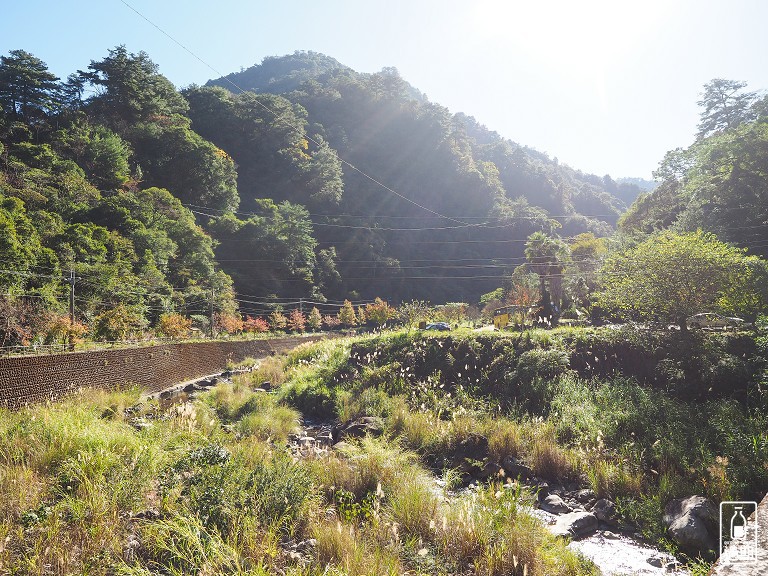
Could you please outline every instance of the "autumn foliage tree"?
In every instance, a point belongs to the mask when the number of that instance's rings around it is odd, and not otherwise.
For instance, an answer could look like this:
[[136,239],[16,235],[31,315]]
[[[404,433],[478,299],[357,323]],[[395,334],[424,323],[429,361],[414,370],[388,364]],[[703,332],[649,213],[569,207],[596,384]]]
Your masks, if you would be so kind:
[[244,325],[243,321],[240,315],[236,313],[225,312],[221,312],[214,315],[214,323],[217,332],[223,332],[232,335],[243,331]]
[[247,316],[244,322],[243,326],[243,330],[248,333],[263,333],[268,332],[270,327],[268,322],[264,319],[259,317],[254,318],[250,316]]
[[162,335],[174,339],[180,339],[188,336],[192,325],[192,320],[177,313],[165,313],[160,316],[157,327],[157,332]]
[[269,317],[269,323],[273,331],[284,331],[288,326],[288,318],[283,314],[281,310],[274,310]]
[[377,326],[381,326],[386,323],[389,319],[394,318],[396,314],[396,310],[388,305],[388,303],[377,296],[374,302],[366,305],[365,309],[365,313],[368,320]]
[[45,330],[45,342],[48,344],[68,344],[72,346],[81,341],[82,337],[87,333],[87,327],[82,323],[75,321],[73,322],[68,315],[56,314],[52,314],[46,323]]
[[306,323],[306,317],[299,309],[295,309],[291,311],[288,317],[288,327],[291,331],[299,333],[303,333],[305,331]]

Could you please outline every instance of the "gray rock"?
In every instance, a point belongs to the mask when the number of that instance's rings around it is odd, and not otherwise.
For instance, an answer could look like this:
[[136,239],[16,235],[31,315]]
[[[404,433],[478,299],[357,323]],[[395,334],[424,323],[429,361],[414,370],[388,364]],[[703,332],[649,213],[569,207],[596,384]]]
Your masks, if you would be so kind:
[[600,499],[592,506],[591,511],[599,520],[611,525],[616,526],[618,525],[618,518],[615,504],[611,501],[607,499]]
[[589,502],[595,500],[597,496],[593,490],[589,489],[584,489],[577,491],[574,495],[576,500],[581,503],[584,504]]
[[549,494],[550,488],[548,482],[544,481],[539,481],[531,487],[537,492],[539,499],[543,499],[545,497]]
[[667,563],[667,559],[661,556],[655,555],[647,559],[647,563],[654,567],[661,568]]
[[351,446],[350,444],[344,441],[339,441],[335,443],[332,446],[334,450],[342,451],[342,453],[345,449],[349,449]]
[[310,552],[314,550],[317,545],[317,540],[313,538],[308,539],[298,543],[296,549],[301,552]]
[[123,550],[123,557],[126,562],[131,563],[135,562],[138,558],[138,552],[141,547],[141,541],[138,535],[134,534],[131,534],[128,539],[126,544]]
[[710,500],[702,496],[691,496],[689,497],[670,501],[665,507],[663,521],[672,539],[679,544],[682,551],[692,555],[717,549],[718,533],[719,510]]
[[556,536],[569,537],[575,539],[579,539],[590,535],[597,531],[598,527],[598,521],[594,514],[587,512],[572,512],[558,517],[555,525],[549,527],[550,531]]
[[550,494],[543,499],[540,503],[540,507],[546,511],[555,514],[563,514],[572,512],[572,508],[565,503],[560,496],[554,494]]

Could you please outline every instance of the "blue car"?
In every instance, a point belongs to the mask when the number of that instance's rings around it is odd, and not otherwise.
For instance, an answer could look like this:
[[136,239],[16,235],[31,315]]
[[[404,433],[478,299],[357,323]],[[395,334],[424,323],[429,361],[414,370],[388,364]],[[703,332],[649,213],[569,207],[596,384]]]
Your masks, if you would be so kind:
[[451,329],[450,325],[445,322],[437,322],[431,323],[426,325],[425,330],[446,331],[450,331]]

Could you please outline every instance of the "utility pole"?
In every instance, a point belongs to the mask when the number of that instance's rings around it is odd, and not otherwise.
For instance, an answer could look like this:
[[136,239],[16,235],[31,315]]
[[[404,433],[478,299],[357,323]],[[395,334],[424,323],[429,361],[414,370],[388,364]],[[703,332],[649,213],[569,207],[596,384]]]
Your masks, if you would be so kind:
[[[69,313],[70,327],[73,327],[75,322],[75,290],[76,278],[74,269],[70,269],[70,274],[68,279],[66,279],[70,286],[69,295]],[[70,351],[74,350],[74,343],[71,335],[70,334],[68,347]]]
[[209,320],[210,326],[210,336],[212,339],[215,337],[214,326],[214,309],[215,289],[212,284],[211,288],[210,307],[210,316]]

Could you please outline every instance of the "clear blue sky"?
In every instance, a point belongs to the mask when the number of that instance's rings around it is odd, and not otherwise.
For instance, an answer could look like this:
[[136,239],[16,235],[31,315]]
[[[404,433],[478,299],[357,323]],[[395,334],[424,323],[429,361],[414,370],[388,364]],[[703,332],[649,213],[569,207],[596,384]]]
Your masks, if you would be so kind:
[[[691,144],[698,119],[697,104],[703,84],[716,77],[747,81],[751,90],[768,89],[768,33],[768,2],[761,0],[550,0],[546,2],[507,0],[295,0],[291,2],[247,0],[125,0],[223,75],[260,62],[263,57],[308,49],[324,53],[361,72],[374,72],[391,65],[429,98],[455,112],[465,112],[503,136],[545,152],[574,168],[601,175],[649,177],[667,150]],[[61,78],[106,56],[108,49],[124,43],[130,52],[146,51],[167,77],[179,87],[204,82],[217,75],[118,0],[0,0],[0,54],[20,47],[38,56]]]

